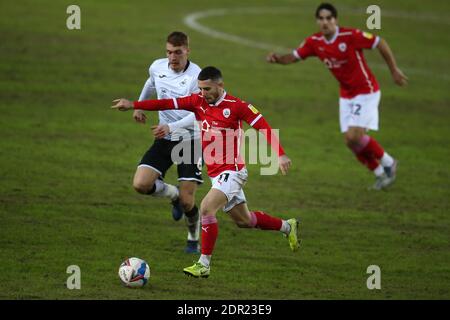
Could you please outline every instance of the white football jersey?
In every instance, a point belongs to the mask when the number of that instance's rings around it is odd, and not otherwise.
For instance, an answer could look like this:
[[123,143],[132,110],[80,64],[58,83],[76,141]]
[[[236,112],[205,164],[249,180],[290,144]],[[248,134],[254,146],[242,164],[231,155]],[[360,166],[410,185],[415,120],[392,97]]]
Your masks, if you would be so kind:
[[[190,94],[199,92],[197,77],[201,70],[199,66],[189,60],[184,71],[178,73],[172,70],[169,66],[169,62],[168,58],[162,58],[154,61],[149,68],[149,77],[138,100],[140,101],[151,98],[149,97],[156,93],[157,99],[177,98],[190,95]],[[199,130],[195,120],[195,116],[192,112],[184,110],[165,110],[159,112],[159,124],[173,124],[175,128],[165,139],[174,141],[178,141],[182,136],[184,140],[199,138]],[[184,118],[189,122],[176,123]]]

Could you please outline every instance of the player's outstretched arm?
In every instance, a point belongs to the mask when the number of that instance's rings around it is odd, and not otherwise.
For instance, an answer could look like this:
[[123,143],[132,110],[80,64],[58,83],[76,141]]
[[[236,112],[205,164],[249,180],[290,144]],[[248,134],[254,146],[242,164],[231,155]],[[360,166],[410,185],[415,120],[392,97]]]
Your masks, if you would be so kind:
[[292,53],[290,54],[280,55],[272,52],[271,54],[270,52],[266,58],[266,61],[270,63],[276,63],[284,65],[294,63],[298,61],[298,60]]
[[112,109],[116,109],[120,111],[125,111],[133,109],[155,111],[162,110],[181,109],[190,111],[194,111],[194,107],[199,103],[200,98],[196,95],[193,95],[179,98],[151,100],[133,101],[133,102],[123,98],[114,100],[115,105],[111,106]]
[[408,79],[403,73],[397,66],[395,58],[392,52],[392,51],[387,43],[384,39],[380,39],[380,41],[377,47],[384,60],[385,60],[389,68],[394,81],[397,85],[402,86],[406,85],[408,83]]

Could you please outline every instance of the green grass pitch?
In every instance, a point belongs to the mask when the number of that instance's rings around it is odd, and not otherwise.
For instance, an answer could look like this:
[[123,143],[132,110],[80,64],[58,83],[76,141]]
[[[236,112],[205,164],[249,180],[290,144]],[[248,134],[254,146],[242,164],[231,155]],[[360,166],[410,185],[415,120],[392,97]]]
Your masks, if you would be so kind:
[[[278,47],[293,48],[306,36],[317,30],[313,16],[317,1],[202,0],[184,1],[76,1],[81,9],[81,30],[67,30],[66,25],[68,1],[24,1],[2,2],[0,57],[0,299],[427,299],[450,298],[449,137],[450,98],[448,1],[378,1],[382,11],[382,29],[376,32],[388,41],[410,82],[407,88],[396,88],[378,52],[366,52],[366,57],[380,83],[382,94],[380,128],[374,135],[400,163],[397,183],[389,192],[370,192],[366,190],[373,180],[372,174],[360,166],[344,145],[338,124],[338,84],[318,60],[287,66],[270,65],[264,62],[266,50],[214,38],[188,28],[183,22],[184,17],[193,12],[219,8],[233,8],[239,13],[200,18],[200,24],[218,31]],[[302,249],[296,254],[291,253],[287,242],[279,233],[238,229],[224,213],[219,213],[219,237],[213,259],[211,277],[199,280],[186,277],[181,270],[198,258],[183,253],[186,231],[183,221],[173,222],[168,202],[135,194],[131,184],[137,162],[153,140],[149,126],[136,125],[129,114],[109,110],[112,99],[119,97],[137,98],[146,79],[149,62],[165,55],[165,37],[173,30],[183,30],[190,35],[193,61],[201,66],[214,65],[223,70],[227,92],[251,102],[261,110],[273,127],[281,129],[281,141],[294,164],[288,176],[259,176],[259,165],[249,165],[250,177],[245,189],[250,208],[263,210],[283,218],[298,216],[302,219]],[[130,255],[148,260],[152,273],[149,284],[140,291],[121,287],[117,274],[120,263]],[[368,16],[364,10],[372,1],[335,1],[339,14],[340,25],[364,28]],[[81,269],[81,290],[68,290],[66,267],[77,264]],[[368,265],[378,265],[381,269],[381,290],[367,290]],[[210,188],[207,181],[198,191],[197,204]],[[278,11],[245,11],[238,8],[285,8]],[[171,170],[166,180],[175,182],[175,171]],[[150,122],[155,123],[158,116],[150,113]]]

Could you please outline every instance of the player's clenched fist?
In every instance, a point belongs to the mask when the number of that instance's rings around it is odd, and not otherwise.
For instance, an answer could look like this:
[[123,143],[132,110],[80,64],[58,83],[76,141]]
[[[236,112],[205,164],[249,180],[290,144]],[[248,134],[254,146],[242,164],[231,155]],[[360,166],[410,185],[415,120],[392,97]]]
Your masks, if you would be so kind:
[[393,72],[392,71],[392,76],[394,80],[395,83],[400,86],[403,86],[407,84],[409,79],[403,73],[399,68],[395,68]]
[[279,157],[279,166],[281,171],[283,175],[286,175],[288,171],[291,164],[291,160],[289,159],[287,155],[283,155]]
[[125,111],[133,109],[133,102],[123,98],[119,99],[116,99],[112,102],[116,104],[110,107],[113,109],[117,109],[120,111]]
[[133,114],[133,117],[136,122],[139,123],[145,124],[147,118],[144,112],[140,110],[135,110]]
[[266,58],[266,61],[270,63],[276,63],[278,60],[278,55],[274,53],[269,53]]

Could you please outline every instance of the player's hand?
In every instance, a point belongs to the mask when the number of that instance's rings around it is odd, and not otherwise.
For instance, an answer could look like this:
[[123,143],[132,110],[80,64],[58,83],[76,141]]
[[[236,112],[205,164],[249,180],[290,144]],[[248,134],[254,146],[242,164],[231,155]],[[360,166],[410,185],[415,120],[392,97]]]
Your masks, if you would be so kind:
[[147,118],[145,114],[142,110],[135,110],[133,113],[133,117],[136,122],[139,123],[145,124]]
[[289,159],[287,155],[283,155],[279,157],[279,166],[281,171],[283,175],[286,175],[289,169],[291,164],[291,160]]
[[266,61],[270,63],[277,63],[278,61],[279,55],[278,55],[275,53],[271,52],[266,58]]
[[162,124],[164,125],[156,125],[151,127],[155,138],[160,139],[164,138],[166,135],[170,133],[170,129],[168,125],[166,124]]
[[403,86],[407,84],[409,79],[403,73],[399,68],[397,68],[392,72],[392,76],[393,78],[395,83],[400,86]]
[[111,105],[111,109],[116,109],[120,111],[126,111],[134,108],[133,103],[133,102],[123,98],[119,99],[116,99],[112,102],[116,104],[112,106]]

